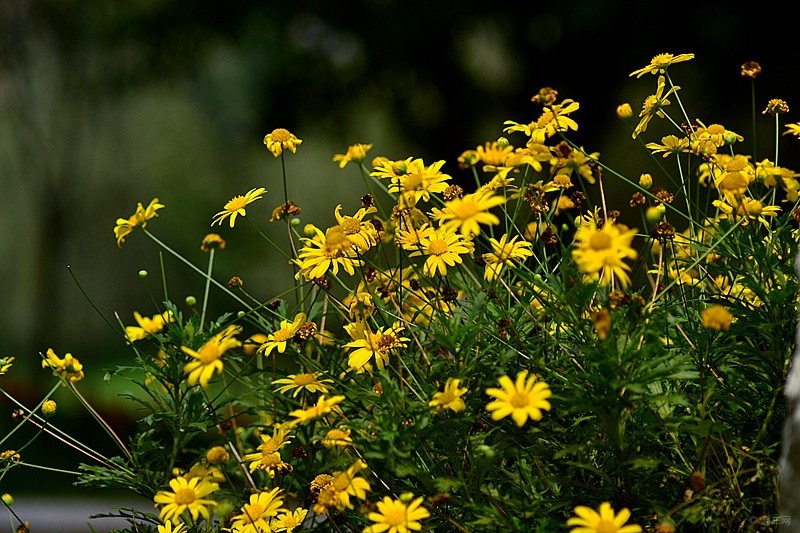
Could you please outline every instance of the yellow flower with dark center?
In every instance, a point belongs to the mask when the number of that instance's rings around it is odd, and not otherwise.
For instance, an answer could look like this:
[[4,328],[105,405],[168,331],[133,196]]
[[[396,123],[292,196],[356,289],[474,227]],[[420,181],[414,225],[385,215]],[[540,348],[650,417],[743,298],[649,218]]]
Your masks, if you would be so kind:
[[[355,370],[359,373],[372,368],[370,361],[374,358],[377,367],[382,370],[388,362],[391,351],[406,347],[409,339],[399,335],[405,328],[396,324],[388,328],[379,328],[374,334],[365,323],[355,323],[348,326],[346,330],[353,340],[345,345],[346,348],[353,348],[348,360],[349,370]],[[354,328],[354,324],[364,326]]]
[[579,506],[575,507],[574,512],[577,516],[567,519],[567,526],[578,526],[571,529],[570,533],[641,533],[642,529],[639,525],[625,525],[630,516],[630,512],[627,508],[623,508],[617,515],[611,506],[608,502],[602,502],[599,508],[599,512],[585,506]]
[[273,531],[281,531],[285,533],[293,533],[295,529],[302,525],[307,515],[308,511],[307,509],[299,508],[291,512],[287,511],[279,515],[274,519],[270,523]]
[[422,506],[423,498],[419,497],[412,500],[413,496],[404,493],[399,500],[386,496],[377,504],[377,511],[368,513],[368,518],[376,523],[365,528],[361,533],[407,533],[423,529],[420,521],[430,516],[429,510]]
[[366,208],[360,208],[354,216],[341,215],[342,205],[338,204],[334,212],[337,223],[351,244],[356,247],[359,253],[364,253],[377,243],[378,239],[378,235],[377,231],[372,223],[363,221],[364,216],[374,213],[378,210],[374,207]]
[[351,431],[347,429],[339,429],[335,428],[328,431],[325,436],[320,442],[327,448],[341,447],[343,448],[352,444]]
[[281,323],[279,329],[268,336],[267,341],[258,348],[257,352],[262,353],[266,356],[270,355],[273,349],[277,349],[279,353],[285,353],[287,342],[291,340],[300,330],[303,325],[306,321],[306,317],[305,313],[298,313],[292,322],[284,319]]
[[640,121],[637,125],[632,134],[632,138],[635,138],[646,130],[650,120],[654,117],[664,118],[665,114],[663,108],[671,104],[667,97],[673,93],[677,92],[680,88],[679,86],[672,86],[665,94],[664,92],[666,81],[664,76],[659,76],[657,83],[657,89],[656,93],[647,97],[643,103],[643,107],[639,115]]
[[265,136],[264,143],[275,158],[279,156],[287,149],[293,153],[296,153],[296,149],[303,142],[293,134],[284,128],[278,128]]
[[448,268],[462,263],[461,255],[470,254],[471,248],[461,235],[442,227],[438,227],[432,235],[427,236],[420,240],[419,245],[420,249],[410,254],[411,257],[426,255],[426,260],[423,266],[423,274],[427,276],[432,277],[438,273],[445,277]]
[[484,280],[491,281],[500,275],[504,267],[510,267],[514,264],[511,260],[522,261],[533,255],[532,249],[532,243],[525,241],[517,241],[518,235],[508,240],[508,234],[504,234],[499,241],[493,238],[488,239],[492,248],[492,252],[483,254],[482,257],[486,264],[484,274]]
[[175,477],[168,483],[172,491],[158,491],[154,497],[155,506],[163,505],[159,514],[161,520],[173,520],[177,522],[182,522],[181,515],[187,510],[195,522],[202,516],[206,520],[210,520],[210,508],[218,504],[215,500],[205,498],[219,488],[218,484],[198,477],[187,479],[183,477]]
[[667,53],[663,53],[655,56],[648,65],[631,73],[629,76],[635,76],[638,78],[648,73],[655,74],[663,74],[670,65],[680,62],[684,62],[695,58],[694,54],[681,54],[675,55]]
[[540,420],[543,415],[542,410],[551,410],[551,405],[548,399],[552,394],[548,384],[544,382],[538,382],[535,375],[528,376],[528,370],[523,370],[518,373],[515,383],[507,376],[500,376],[499,381],[501,388],[486,388],[486,394],[496,399],[487,404],[486,408],[491,414],[493,420],[499,420],[510,415],[518,427],[522,427],[529,419],[536,421]]
[[340,266],[347,273],[351,275],[355,274],[355,267],[361,265],[364,261],[357,259],[356,248],[339,225],[327,229],[325,233],[315,227],[311,228],[315,235],[310,238],[300,238],[306,244],[298,253],[298,259],[294,262],[300,267],[296,277],[304,276],[308,281],[323,277],[330,270],[334,275],[338,274]]
[[233,337],[242,331],[242,326],[230,325],[222,331],[213,336],[196,351],[185,346],[181,347],[182,351],[195,359],[184,366],[184,373],[188,374],[187,383],[192,386],[199,382],[203,388],[207,387],[209,381],[215,372],[222,373],[224,365],[220,358],[230,349],[240,347],[243,343]]
[[432,400],[429,402],[429,406],[433,408],[435,412],[440,412],[447,409],[457,412],[463,411],[466,407],[462,397],[466,393],[468,389],[459,387],[461,380],[453,378],[448,378],[443,391],[435,393]]
[[128,340],[132,342],[144,339],[149,336],[163,330],[167,323],[175,322],[171,311],[167,311],[163,313],[155,315],[152,318],[144,317],[136,311],[134,311],[134,317],[139,326],[125,326],[125,333]]
[[506,200],[501,196],[495,195],[490,191],[467,194],[461,198],[457,198],[445,203],[442,209],[434,208],[432,215],[434,219],[440,222],[441,226],[450,231],[459,231],[464,238],[480,234],[480,224],[489,225],[496,225],[500,223],[500,219],[489,210],[503,204]]
[[335,396],[328,398],[323,395],[318,398],[317,403],[306,409],[300,409],[292,411],[288,414],[296,419],[289,423],[293,424],[304,423],[332,412],[340,402],[346,398],[343,396]]
[[701,313],[701,320],[704,328],[714,330],[727,330],[729,329],[734,317],[725,307],[715,304],[704,309]]
[[292,374],[285,378],[277,379],[273,381],[273,385],[283,385],[276,389],[276,392],[283,393],[294,390],[293,397],[296,397],[303,389],[311,393],[316,393],[327,394],[329,389],[326,383],[333,383],[332,379],[320,379],[323,374],[319,372],[308,373]]
[[52,369],[53,373],[63,379],[67,379],[74,383],[84,378],[83,366],[78,359],[73,357],[69,352],[63,358],[59,358],[55,353],[52,348],[48,348],[45,358],[42,361],[42,368],[48,368]]
[[366,159],[366,154],[373,146],[373,144],[364,144],[358,143],[348,147],[346,154],[335,154],[333,157],[333,161],[338,162],[339,168],[343,168],[350,162],[361,163]]
[[224,220],[230,218],[229,223],[230,227],[233,228],[237,216],[246,216],[246,212],[245,207],[251,203],[261,198],[263,194],[267,192],[263,186],[249,190],[244,196],[240,195],[235,196],[224,205],[223,210],[217,213],[212,220],[212,225],[217,224],[221,225]]
[[138,227],[144,228],[147,221],[157,216],[157,211],[165,206],[158,202],[158,198],[154,198],[145,209],[139,202],[135,213],[128,218],[118,218],[114,229],[114,233],[117,240],[118,247],[121,247],[127,237],[132,231]]
[[637,231],[621,224],[615,224],[608,220],[601,229],[597,228],[594,221],[590,220],[579,227],[575,235],[575,246],[572,252],[572,257],[579,270],[593,279],[599,275],[599,283],[604,286],[609,285],[615,276],[623,287],[627,287],[630,283],[630,279],[627,273],[631,267],[625,263],[623,259],[635,259],[637,255],[635,250],[630,245]]
[[251,495],[249,501],[242,506],[240,514],[233,517],[230,530],[233,533],[264,533],[273,531],[270,523],[272,518],[277,516],[281,512],[288,511],[282,507],[284,502],[279,488],[275,488],[269,491],[264,491]]

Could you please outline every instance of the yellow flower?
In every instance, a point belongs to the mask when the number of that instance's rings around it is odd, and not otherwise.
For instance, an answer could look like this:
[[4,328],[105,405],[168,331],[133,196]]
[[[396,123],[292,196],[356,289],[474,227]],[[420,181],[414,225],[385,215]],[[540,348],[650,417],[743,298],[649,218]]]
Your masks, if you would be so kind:
[[462,263],[461,255],[470,254],[471,248],[461,235],[449,230],[445,227],[439,227],[434,232],[421,239],[419,243],[420,250],[410,253],[411,258],[425,254],[427,258],[423,266],[423,274],[427,276],[432,277],[438,273],[445,277],[448,268]]
[[662,144],[660,145],[654,142],[648,143],[646,144],[646,148],[650,149],[653,154],[662,153],[665,158],[672,154],[687,153],[689,150],[689,139],[684,137],[679,138],[674,135],[669,135],[662,138]]
[[157,216],[157,211],[165,206],[162,204],[158,203],[158,198],[154,198],[145,209],[140,202],[137,206],[136,212],[127,219],[123,218],[118,218],[114,229],[114,233],[117,240],[118,247],[121,247],[124,242],[126,237],[137,227],[145,228],[147,221]]
[[656,74],[663,74],[669,66],[675,63],[687,61],[695,58],[694,54],[678,54],[677,56],[667,53],[663,53],[653,57],[650,63],[646,66],[631,73],[629,76],[635,76],[638,78],[647,73]]
[[230,455],[224,446],[215,446],[206,451],[206,461],[210,464],[217,464],[226,463],[230,459]]
[[664,118],[665,114],[663,108],[670,104],[670,101],[666,98],[673,93],[677,92],[681,88],[678,86],[672,86],[665,94],[664,92],[666,81],[664,76],[659,76],[657,83],[657,89],[656,93],[647,97],[644,102],[642,110],[639,115],[640,121],[632,134],[632,138],[635,138],[646,130],[650,120],[654,117]]
[[366,324],[358,322],[345,326],[346,330],[353,340],[345,345],[346,348],[353,348],[348,360],[349,370],[355,369],[359,373],[372,368],[370,361],[374,358],[378,369],[383,369],[388,362],[389,356],[392,350],[405,347],[409,339],[399,335],[405,329],[397,324],[387,328],[379,328],[374,334]]
[[186,524],[178,522],[173,528],[173,524],[170,520],[166,520],[163,525],[157,525],[157,533],[186,533]]
[[378,235],[376,228],[372,223],[363,221],[363,217],[377,211],[376,207],[364,208],[360,208],[354,216],[341,215],[342,204],[338,204],[335,210],[335,217],[339,226],[352,245],[356,247],[359,253],[364,253],[377,243]]
[[405,172],[392,182],[388,192],[400,194],[399,203],[402,207],[414,207],[419,200],[428,201],[431,194],[444,192],[447,188],[447,182],[452,177],[439,171],[446,161],[442,160],[426,167],[422,159],[414,159],[405,165]]
[[569,99],[565,99],[562,103],[546,107],[543,112],[537,120],[527,125],[519,124],[512,121],[506,121],[504,131],[508,132],[521,131],[530,137],[529,144],[543,144],[547,138],[554,136],[557,132],[561,132],[571,130],[576,131],[579,125],[572,119],[568,115],[579,109],[579,103]]
[[493,420],[499,420],[510,415],[518,427],[522,427],[529,418],[535,421],[542,419],[542,410],[551,410],[551,405],[548,399],[552,394],[548,384],[544,382],[537,382],[537,377],[533,374],[528,379],[528,370],[522,370],[517,374],[516,382],[512,382],[508,376],[500,376],[499,381],[501,388],[492,388],[486,389],[486,394],[496,399],[486,404],[486,409],[492,413]]
[[67,353],[63,359],[58,357],[51,348],[48,348],[45,359],[42,360],[42,368],[51,368],[54,374],[63,379],[65,378],[74,383],[84,378],[83,366],[78,359],[74,358],[71,354]]
[[633,117],[633,111],[631,105],[626,102],[617,106],[616,111],[617,116],[622,120],[627,120]]
[[436,392],[429,404],[437,413],[447,409],[457,412],[463,411],[466,407],[462,397],[466,393],[468,389],[459,387],[461,380],[453,378],[448,378],[443,392]]
[[342,447],[343,448],[352,444],[351,431],[347,429],[337,429],[335,428],[328,431],[321,442],[326,448]]
[[308,281],[323,277],[330,269],[335,276],[341,267],[350,275],[354,275],[356,266],[360,266],[364,261],[357,259],[356,249],[341,227],[335,226],[323,232],[315,227],[310,228],[314,233],[314,237],[301,239],[306,245],[298,253],[298,258],[295,262],[299,268],[296,277],[304,276]]
[[493,208],[503,204],[506,200],[501,196],[496,196],[490,191],[468,194],[461,198],[457,198],[447,202],[442,209],[434,208],[432,215],[435,220],[439,221],[441,225],[450,231],[459,231],[463,237],[468,237],[480,234],[480,224],[498,225],[501,219],[488,211]]
[[269,491],[264,491],[251,495],[249,501],[242,506],[240,514],[233,517],[230,531],[233,533],[264,533],[273,531],[270,523],[270,519],[277,516],[279,512],[286,511],[286,509],[282,508],[283,502],[279,488],[275,488]]
[[0,375],[6,374],[11,367],[13,362],[16,359],[13,357],[2,357],[0,360]]
[[265,136],[264,143],[275,158],[279,156],[283,153],[283,150],[287,149],[293,153],[296,153],[297,146],[298,146],[303,142],[293,134],[287,130],[282,128],[278,128]]
[[299,507],[292,512],[287,511],[277,516],[270,524],[273,531],[281,531],[285,533],[293,533],[295,528],[300,527],[305,520],[308,510]]
[[346,154],[335,154],[333,157],[333,161],[338,162],[339,168],[343,168],[350,162],[361,163],[366,159],[366,154],[373,146],[373,144],[364,144],[359,143],[349,146]]
[[242,326],[228,325],[225,329],[211,338],[196,351],[185,346],[181,347],[182,351],[195,359],[184,366],[184,373],[189,375],[187,381],[190,386],[194,386],[198,381],[203,388],[207,387],[209,381],[215,372],[221,373],[223,369],[223,364],[220,358],[228,349],[240,347],[242,343],[233,337],[242,331]]
[[728,330],[733,320],[733,316],[724,306],[714,304],[704,309],[701,313],[701,320],[704,327],[713,330]]
[[296,397],[303,389],[310,393],[314,393],[318,392],[322,394],[327,394],[329,389],[326,383],[333,383],[332,379],[319,379],[323,374],[319,372],[308,373],[292,374],[285,378],[277,379],[273,381],[273,385],[283,385],[275,390],[277,392],[284,393],[294,389],[293,397]]
[[273,349],[277,348],[279,353],[285,353],[287,342],[295,336],[306,321],[306,317],[305,313],[298,313],[291,323],[287,320],[282,321],[279,329],[268,336],[267,341],[258,348],[257,352],[269,356]]
[[800,137],[800,123],[791,123],[785,125],[787,129],[784,133],[784,135],[789,134],[795,135],[796,137]]
[[591,220],[579,227],[575,235],[575,247],[572,252],[572,257],[580,271],[593,277],[599,274],[599,284],[608,286],[615,275],[623,287],[630,285],[630,279],[627,273],[631,267],[622,261],[627,258],[633,259],[637,256],[636,252],[630,245],[636,233],[636,229],[628,229],[626,225],[612,223],[609,219],[601,229],[597,229],[596,224]]
[[423,500],[422,496],[412,500],[413,496],[409,494],[403,494],[400,499],[395,500],[388,496],[384,496],[383,500],[377,503],[377,512],[370,512],[367,517],[376,523],[365,528],[361,533],[408,533],[421,530],[422,526],[419,521],[429,517],[430,513],[427,509],[421,506]]
[[152,318],[142,317],[140,313],[134,311],[134,317],[139,326],[126,326],[125,331],[126,337],[132,342],[141,340],[151,335],[162,331],[166,324],[175,321],[170,310],[163,313],[155,315]]
[[292,411],[288,414],[296,419],[291,422],[291,424],[304,423],[329,413],[333,411],[335,407],[346,398],[343,396],[334,396],[327,399],[324,395],[319,397],[316,404],[306,409],[300,409]]
[[291,442],[288,426],[275,423],[271,437],[263,434],[260,436],[262,443],[258,447],[256,452],[244,455],[243,461],[250,462],[249,468],[251,472],[260,469],[265,471],[273,478],[276,471],[288,470],[291,467],[282,461],[279,451],[280,449]]
[[55,415],[57,411],[57,403],[51,399],[47,399],[42,403],[41,410],[43,416],[49,418]]
[[243,217],[246,216],[246,212],[245,207],[251,203],[261,198],[263,194],[267,192],[263,186],[249,190],[244,196],[238,195],[234,197],[226,203],[222,211],[218,212],[212,220],[212,225],[217,224],[221,225],[225,219],[230,218],[229,223],[231,228],[234,228],[236,217],[240,215]]
[[349,498],[352,496],[362,500],[366,499],[366,493],[372,489],[367,480],[357,474],[368,466],[361,459],[357,459],[346,471],[334,473],[331,480],[331,485],[335,492],[337,503],[337,507],[342,510],[354,508]]
[[512,259],[521,261],[533,255],[531,249],[532,243],[525,241],[517,241],[518,236],[514,236],[509,242],[508,238],[508,234],[504,234],[499,241],[493,238],[488,239],[492,248],[492,252],[483,254],[483,258],[486,264],[484,274],[484,279],[488,281],[492,281],[498,276],[505,266],[513,266]]
[[218,484],[198,477],[193,478],[188,480],[182,477],[175,477],[168,483],[172,491],[158,491],[154,497],[155,506],[163,505],[159,514],[162,521],[170,519],[180,522],[182,513],[188,510],[194,522],[198,520],[199,516],[203,516],[206,520],[210,520],[210,508],[218,504],[213,500],[204,498],[219,488]]
[[208,252],[213,249],[218,249],[223,250],[226,246],[226,241],[219,235],[215,233],[210,233],[205,236],[201,242],[201,251]]
[[577,516],[567,519],[567,526],[577,526],[572,529],[570,533],[640,533],[643,529],[637,525],[624,525],[630,516],[630,512],[627,508],[623,508],[619,513],[615,515],[614,511],[608,502],[602,502],[599,508],[599,513],[591,508],[584,506],[579,506],[575,507],[574,511]]

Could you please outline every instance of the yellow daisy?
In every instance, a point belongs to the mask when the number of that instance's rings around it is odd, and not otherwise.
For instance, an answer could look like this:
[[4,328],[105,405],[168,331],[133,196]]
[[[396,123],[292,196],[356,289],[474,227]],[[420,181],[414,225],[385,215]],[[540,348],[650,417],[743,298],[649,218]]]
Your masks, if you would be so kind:
[[542,417],[542,410],[551,410],[551,405],[548,399],[552,394],[548,384],[544,382],[538,382],[535,375],[528,376],[528,370],[522,370],[517,375],[515,383],[507,376],[500,376],[499,381],[501,388],[486,388],[486,394],[496,399],[486,404],[486,409],[491,412],[493,420],[499,420],[510,415],[519,428],[527,422],[528,418],[538,422]]
[[[78,359],[73,357],[69,352],[63,358],[59,358],[55,353],[52,348],[48,348],[45,358],[42,361],[42,368],[48,368],[52,369],[53,373],[61,378],[65,378],[74,383],[84,378],[83,366]],[[10,361],[6,360],[7,364]]]
[[291,411],[289,415],[295,418],[290,424],[304,423],[327,414],[333,411],[335,407],[346,398],[343,396],[335,396],[328,398],[323,395],[318,398],[317,403],[306,409],[300,409]]
[[732,314],[723,306],[716,304],[704,309],[701,313],[701,321],[704,328],[714,330],[728,330],[734,318]]
[[269,491],[264,491],[251,495],[249,501],[242,506],[240,514],[233,517],[230,530],[233,533],[262,533],[274,531],[270,524],[272,518],[277,516],[281,512],[287,510],[282,507],[283,503],[279,488],[275,488]]
[[372,368],[370,361],[374,358],[378,369],[382,369],[388,362],[389,356],[392,351],[406,346],[409,339],[400,335],[404,328],[396,324],[388,328],[380,328],[374,333],[365,323],[357,322],[344,327],[353,340],[345,345],[346,348],[353,348],[348,360],[349,370],[355,370],[360,373]]
[[437,208],[433,209],[432,217],[439,222],[442,226],[451,231],[458,231],[465,237],[481,234],[479,224],[496,225],[500,223],[500,219],[488,210],[503,204],[505,200],[502,196],[494,195],[492,191],[485,191],[470,194],[446,202],[442,209]]
[[163,525],[157,525],[157,533],[186,533],[186,525],[183,523],[176,523],[174,528],[172,523],[170,520],[166,520]]
[[236,217],[240,215],[244,217],[246,213],[245,207],[251,203],[261,198],[264,193],[266,193],[266,189],[262,187],[250,189],[244,196],[238,195],[234,197],[226,203],[222,211],[218,212],[214,217],[212,221],[212,225],[217,224],[221,225],[225,219],[230,218],[229,223],[231,228],[234,228]]
[[623,287],[627,287],[630,283],[630,279],[627,273],[631,267],[622,261],[627,258],[634,260],[637,256],[636,251],[631,247],[631,243],[636,233],[636,229],[629,229],[624,224],[617,225],[608,220],[601,229],[597,228],[594,221],[590,220],[579,227],[575,235],[575,246],[572,252],[572,257],[581,272],[588,275],[592,278],[599,275],[599,283],[604,286],[610,284],[613,277],[617,278]]
[[579,506],[575,507],[574,511],[577,516],[567,519],[567,526],[578,526],[571,529],[571,533],[641,533],[642,529],[639,525],[624,525],[630,517],[630,512],[627,508],[623,508],[616,516],[614,510],[608,502],[602,502],[598,512],[591,508],[584,506]]
[[783,135],[790,134],[797,136],[795,137],[800,137],[800,123],[790,123],[785,125],[786,129],[786,130]]
[[315,227],[310,228],[314,235],[310,238],[300,238],[306,244],[298,253],[298,258],[295,262],[299,268],[296,277],[303,276],[310,281],[324,276],[330,270],[334,275],[338,274],[340,266],[347,273],[351,275],[355,274],[355,267],[360,266],[364,262],[356,257],[356,249],[342,228],[338,225],[328,229],[325,233]]
[[471,253],[472,247],[464,240],[463,236],[445,227],[439,227],[433,233],[420,240],[419,245],[420,249],[410,254],[411,257],[426,255],[426,260],[423,266],[423,274],[427,276],[432,277],[438,273],[445,277],[448,268],[462,263],[461,255]]
[[517,241],[518,236],[514,236],[509,242],[508,238],[508,234],[504,234],[499,241],[493,238],[488,239],[492,248],[492,252],[483,254],[482,257],[486,264],[484,274],[484,279],[488,281],[494,280],[500,273],[505,266],[513,266],[512,260],[523,261],[528,257],[533,256],[532,247],[532,243],[525,241]]
[[462,397],[466,393],[468,389],[459,387],[461,380],[453,378],[448,378],[443,391],[435,393],[432,400],[429,402],[429,406],[433,408],[437,413],[447,409],[457,412],[463,411],[466,407]]
[[273,531],[281,531],[285,533],[293,533],[295,529],[300,527],[306,518],[308,511],[307,509],[299,508],[291,512],[287,511],[279,515],[270,522]]
[[366,159],[366,154],[373,146],[373,144],[364,144],[359,143],[349,146],[346,154],[335,154],[333,157],[333,161],[339,163],[339,168],[343,168],[350,162],[361,163]]
[[448,187],[447,183],[452,177],[441,172],[441,168],[446,161],[439,161],[429,166],[425,166],[422,159],[415,159],[406,165],[406,172],[401,175],[389,186],[389,192],[400,194],[399,202],[402,207],[413,207],[419,200],[428,201],[431,194],[444,192]]
[[687,61],[695,58],[694,54],[681,54],[675,55],[667,53],[663,53],[655,56],[648,65],[631,73],[629,76],[635,76],[638,78],[648,73],[655,74],[663,74],[669,66],[675,63]]
[[423,497],[419,497],[412,500],[413,496],[409,494],[403,494],[400,499],[395,500],[388,496],[384,497],[382,501],[377,503],[377,511],[368,513],[368,518],[376,523],[365,528],[361,533],[407,533],[423,529],[420,521],[430,516],[429,510],[422,506]]
[[293,134],[284,128],[278,128],[265,136],[264,143],[275,158],[279,156],[283,153],[283,150],[287,149],[293,153],[296,153],[297,146],[298,146],[303,142]]
[[360,208],[354,216],[341,215],[342,204],[338,204],[334,213],[338,225],[352,245],[356,247],[359,253],[364,253],[377,243],[378,239],[378,233],[375,227],[372,223],[363,221],[364,216],[371,214],[377,211],[376,207],[364,208]]
[[240,347],[243,343],[233,337],[242,331],[242,326],[229,325],[222,331],[213,336],[196,351],[185,346],[181,347],[182,351],[195,359],[184,366],[184,373],[188,374],[187,383],[192,386],[199,382],[203,388],[207,387],[209,381],[215,372],[221,373],[223,369],[223,364],[220,358],[228,349]]
[[126,237],[137,227],[145,228],[147,221],[157,216],[157,211],[165,206],[159,203],[158,198],[154,198],[145,209],[140,202],[137,206],[136,212],[128,218],[117,218],[114,233],[116,238],[118,247],[121,247],[124,242]]
[[349,497],[355,497],[362,500],[366,500],[366,493],[372,490],[366,479],[358,475],[360,471],[367,468],[366,462],[358,458],[347,470],[333,474],[330,484],[334,490],[337,503],[337,507],[341,510],[354,508]]
[[151,318],[146,317],[142,317],[140,313],[134,311],[134,317],[139,326],[126,326],[125,331],[126,337],[132,342],[144,339],[150,335],[157,333],[163,330],[167,323],[175,322],[170,310],[163,313],[155,315]]
[[162,521],[170,519],[179,522],[181,521],[181,515],[188,510],[194,522],[201,516],[207,520],[211,517],[209,508],[218,504],[214,500],[205,498],[219,488],[218,484],[199,477],[188,479],[181,477],[177,477],[168,482],[172,491],[158,491],[154,497],[155,506],[163,505],[159,514]]
[[285,353],[287,342],[293,338],[300,330],[303,325],[306,321],[306,317],[305,313],[298,313],[292,322],[285,320],[281,321],[280,328],[268,336],[266,341],[258,348],[257,353],[262,353],[266,356],[269,356],[273,349],[277,349],[279,353]]
[[316,393],[327,394],[329,389],[326,383],[333,383],[333,379],[319,379],[323,374],[319,372],[308,373],[292,374],[285,378],[277,379],[273,381],[273,385],[283,385],[276,389],[276,392],[285,393],[294,389],[293,397],[296,397],[303,389],[311,393]]
[[656,93],[647,97],[643,103],[643,107],[639,115],[640,121],[635,128],[631,138],[635,138],[641,133],[645,132],[651,119],[656,116],[663,119],[665,115],[663,108],[671,104],[667,97],[673,93],[677,92],[680,88],[679,86],[673,86],[665,93],[666,80],[664,76],[659,76],[657,83],[657,89]]
[[519,124],[512,121],[506,121],[504,131],[508,132],[521,131],[530,137],[529,143],[536,144],[543,144],[547,138],[554,136],[558,132],[571,130],[575,131],[579,128],[577,122],[572,119],[568,115],[579,109],[579,103],[570,99],[566,99],[560,104],[556,104],[546,107],[540,116],[536,121],[529,124]]
[[320,442],[327,448],[341,447],[342,448],[346,447],[352,444],[351,431],[348,429],[339,429],[335,428],[328,431],[325,436]]

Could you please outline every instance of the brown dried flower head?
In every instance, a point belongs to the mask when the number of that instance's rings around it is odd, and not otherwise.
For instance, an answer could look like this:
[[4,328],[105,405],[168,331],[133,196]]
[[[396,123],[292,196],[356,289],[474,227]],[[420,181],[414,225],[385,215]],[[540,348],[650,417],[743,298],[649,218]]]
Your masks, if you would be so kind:
[[741,65],[741,75],[744,77],[748,77],[754,80],[761,72],[761,68],[760,64],[754,61],[748,61]]

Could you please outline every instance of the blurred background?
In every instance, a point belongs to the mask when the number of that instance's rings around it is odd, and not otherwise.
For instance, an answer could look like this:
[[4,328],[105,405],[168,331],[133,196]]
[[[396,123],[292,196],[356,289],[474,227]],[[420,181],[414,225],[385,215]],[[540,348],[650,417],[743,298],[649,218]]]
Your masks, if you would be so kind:
[[[577,142],[632,178],[655,170],[614,113],[617,105],[628,100],[637,114],[645,97],[655,91],[655,77],[628,78],[658,53],[696,53],[696,59],[671,71],[691,116],[723,125],[747,137],[742,151],[752,146],[750,80],[739,76],[742,62],[758,60],[764,71],[756,81],[758,159],[773,157],[774,119],[759,115],[770,98],[784,98],[792,110],[781,122],[797,122],[800,108],[796,31],[789,16],[768,4],[603,2],[592,0],[559,3],[389,0],[341,1],[0,0],[0,276],[5,300],[0,308],[0,356],[16,356],[15,366],[0,385],[28,405],[34,405],[53,383],[40,366],[40,352],[71,353],[83,361],[87,375],[80,388],[125,434],[134,415],[130,403],[117,396],[128,384],[102,381],[105,369],[131,356],[122,339],[104,320],[132,325],[134,309],[150,317],[163,297],[157,247],[138,231],[118,250],[112,232],[117,217],[127,217],[156,196],[166,206],[148,228],[201,268],[208,257],[198,249],[214,214],[232,197],[262,185],[270,192],[247,212],[260,227],[282,244],[285,229],[266,223],[272,209],[282,202],[281,162],[270,155],[261,139],[274,128],[286,127],[304,141],[297,154],[288,154],[289,196],[303,208],[302,221],[328,227],[337,202],[353,213],[364,190],[355,168],[340,169],[330,159],[356,142],[376,144],[368,156],[421,157],[428,163],[445,159],[444,171],[461,180],[456,158],[465,150],[502,136],[503,121],[531,122],[541,112],[529,98],[546,85],[579,102]],[[291,281],[288,266],[247,224],[212,229],[228,240],[228,248],[218,255],[215,271],[220,282],[239,275],[252,295],[266,299],[277,295]],[[203,279],[172,258],[164,256],[171,299],[182,304],[188,294],[202,299]],[[66,391],[58,391],[65,426],[87,423]],[[0,492],[36,486],[30,472],[21,470],[0,481]],[[781,165],[798,169],[798,141],[781,136]],[[76,461],[59,443],[42,440],[46,464],[57,465],[61,453]],[[232,301],[218,291],[212,293],[210,316],[234,308]],[[609,183],[612,205],[625,206],[630,192]],[[0,399],[0,435],[8,431],[10,402]],[[653,123],[644,140],[660,141],[659,126]],[[98,430],[98,447],[112,447]],[[144,281],[136,273],[143,268],[151,273]]]

